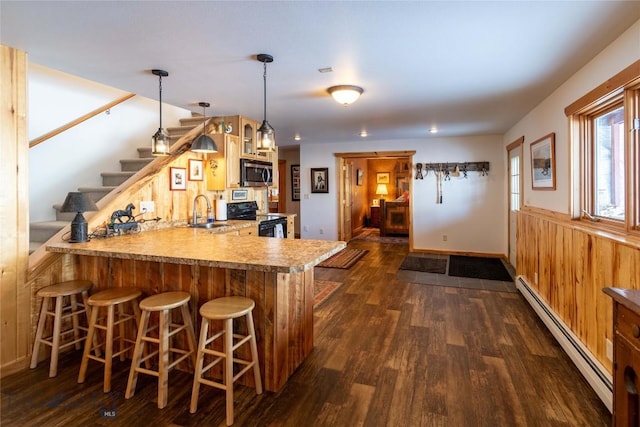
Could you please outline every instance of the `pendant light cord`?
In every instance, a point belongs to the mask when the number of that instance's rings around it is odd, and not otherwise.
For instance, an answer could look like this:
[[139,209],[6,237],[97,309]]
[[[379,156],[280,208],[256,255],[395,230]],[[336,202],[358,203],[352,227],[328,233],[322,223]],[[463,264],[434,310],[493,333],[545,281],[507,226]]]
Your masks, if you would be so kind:
[[264,100],[264,110],[263,108],[264,114],[264,121],[266,121],[266,87],[267,67],[266,62],[267,61],[263,62],[264,68],[263,80],[264,80],[263,88]]
[[162,129],[162,75],[159,75],[159,111],[160,125],[160,129]]

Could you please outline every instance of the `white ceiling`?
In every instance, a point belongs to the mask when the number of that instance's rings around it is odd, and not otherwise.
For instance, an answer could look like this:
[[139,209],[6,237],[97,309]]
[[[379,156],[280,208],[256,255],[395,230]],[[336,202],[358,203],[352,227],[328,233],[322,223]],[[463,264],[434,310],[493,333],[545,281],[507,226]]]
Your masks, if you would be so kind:
[[[263,114],[263,65],[254,58],[259,52],[274,55],[274,62],[267,66],[267,119],[275,127],[279,146],[359,140],[360,130],[367,130],[369,140],[427,139],[432,125],[440,130],[439,136],[502,134],[640,17],[640,1],[352,1],[348,2],[286,1],[118,1],[1,1],[0,6],[0,43],[26,51],[32,62],[154,99],[158,98],[158,78],[149,72],[156,67],[170,72],[163,80],[163,102],[200,112],[199,101],[211,102],[210,115],[242,114],[261,121]],[[365,92],[355,104],[345,108],[331,99],[325,89],[336,84],[355,84],[363,87]],[[333,67],[332,73],[319,73],[322,67]],[[298,143],[292,139],[297,133],[303,138]]]

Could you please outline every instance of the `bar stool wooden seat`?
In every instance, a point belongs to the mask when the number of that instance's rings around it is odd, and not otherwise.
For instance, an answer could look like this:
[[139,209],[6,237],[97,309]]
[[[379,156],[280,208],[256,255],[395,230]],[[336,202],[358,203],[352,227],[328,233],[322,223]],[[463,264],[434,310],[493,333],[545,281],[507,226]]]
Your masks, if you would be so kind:
[[[36,368],[41,344],[51,346],[51,356],[49,372],[49,377],[55,377],[57,373],[59,350],[73,344],[78,351],[81,347],[81,343],[86,337],[88,328],[81,325],[79,316],[84,314],[89,325],[89,310],[87,304],[88,292],[93,285],[91,281],[85,280],[71,280],[47,286],[39,290],[36,295],[42,298],[42,303],[33,348],[30,368]],[[52,336],[44,337],[47,317],[53,317]],[[61,330],[63,321],[70,316],[72,320],[72,328]],[[73,333],[73,340],[60,345],[61,336]],[[50,311],[50,303],[55,299],[54,311]],[[78,302],[77,297],[80,293],[83,303]],[[68,296],[68,303],[65,302]]]
[[[134,346],[135,340],[126,337],[126,322],[134,321],[137,330],[140,317],[140,311],[137,300],[142,294],[140,290],[133,288],[113,288],[98,292],[89,297],[87,302],[91,309],[91,314],[88,332],[78,378],[78,383],[84,383],[89,359],[95,360],[104,363],[104,381],[103,390],[106,394],[111,388],[112,358],[119,356],[121,361],[125,361],[125,353]],[[103,343],[97,338],[97,329],[104,330],[107,335]],[[107,309],[106,323],[101,323],[106,319],[98,317],[100,309]],[[113,353],[113,341],[118,340],[118,351]],[[119,326],[119,334],[114,338],[114,326]],[[125,310],[126,303],[131,306],[132,313]],[[101,358],[100,349],[104,348],[105,355]],[[95,350],[96,355],[91,355],[91,350]],[[118,312],[114,312],[117,306]]]
[[[196,343],[195,334],[189,311],[190,294],[182,291],[171,291],[151,296],[142,300],[139,305],[142,312],[125,396],[128,400],[134,395],[139,372],[158,377],[158,408],[162,409],[167,405],[168,391],[168,372],[179,363],[190,356],[194,367],[196,360]],[[172,347],[172,338],[180,332],[185,332],[188,350],[181,349]],[[148,365],[144,368],[140,366],[142,362],[148,363],[154,356],[158,356],[158,367],[157,371],[151,369]],[[171,311],[179,308],[181,312],[182,324],[172,322]],[[146,348],[146,343],[153,343],[158,345],[158,350],[151,353],[147,352],[143,358],[143,353]],[[150,316],[153,312],[158,312],[158,322],[155,326],[149,327]],[[170,361],[172,352],[181,355],[174,360]],[[157,337],[150,334],[157,329]]]
[[[190,409],[190,413],[196,413],[197,407],[200,383],[226,391],[226,422],[229,427],[234,422],[233,399],[233,383],[253,367],[254,380],[257,394],[262,394],[262,387],[257,350],[257,346],[252,311],[255,306],[255,302],[248,298],[235,296],[214,299],[202,305],[199,311],[202,317],[202,321],[197,353]],[[222,360],[226,361],[223,370],[223,382],[218,382],[203,378],[204,374]],[[248,332],[246,336],[233,333],[233,320],[245,315]],[[251,360],[242,360],[233,356],[234,351],[246,342],[250,342]],[[207,336],[210,320],[224,320],[224,329],[210,337]],[[223,336],[224,338],[222,352],[206,348],[210,343]],[[217,356],[212,362],[203,368],[205,354]],[[233,373],[233,363],[245,365],[234,377]],[[234,338],[238,340],[234,345]]]

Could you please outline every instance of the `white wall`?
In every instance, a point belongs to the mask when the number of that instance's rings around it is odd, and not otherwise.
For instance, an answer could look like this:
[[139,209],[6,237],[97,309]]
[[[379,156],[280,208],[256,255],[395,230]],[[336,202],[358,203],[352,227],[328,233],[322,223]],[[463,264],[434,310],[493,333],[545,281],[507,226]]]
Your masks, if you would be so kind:
[[[542,208],[563,213],[570,213],[571,188],[578,189],[577,169],[572,180],[570,170],[570,155],[573,156],[574,165],[578,150],[569,150],[568,119],[563,111],[566,107],[634,62],[640,59],[640,21],[638,21],[610,45],[530,112],[505,134],[503,142],[506,145],[524,135],[525,139],[523,152],[524,176],[524,184],[523,201],[524,205]],[[555,146],[557,174],[556,191],[531,191],[530,144],[539,138],[551,132],[555,132]]]
[[[62,203],[67,193],[81,187],[94,187],[102,185],[101,172],[117,172],[121,170],[119,160],[138,157],[137,148],[150,145],[151,137],[159,128],[159,101],[136,96],[110,110],[110,114],[103,113],[30,149],[29,156],[30,160],[29,169],[30,221],[42,221],[55,219],[54,204]],[[126,92],[30,63],[29,70],[29,99],[28,132],[30,141],[126,94]],[[179,126],[179,118],[191,116],[190,111],[163,104],[163,128]],[[157,77],[149,75],[150,80],[157,82]]]
[[[456,138],[426,138],[422,140],[409,140],[366,143],[360,140],[349,143],[323,144],[309,144],[301,146],[301,238],[338,239],[338,200],[336,159],[333,153],[381,151],[415,150],[414,163],[489,161],[491,169],[488,176],[482,177],[476,172],[470,172],[468,180],[461,177],[443,183],[443,204],[436,204],[436,178],[432,172],[422,180],[413,180],[413,230],[414,248],[419,250],[464,251],[505,255],[507,250],[506,193],[506,172],[504,162],[504,149],[501,135]],[[329,194],[310,194],[310,171],[311,167],[329,167]],[[442,240],[443,234],[447,234],[447,242]]]

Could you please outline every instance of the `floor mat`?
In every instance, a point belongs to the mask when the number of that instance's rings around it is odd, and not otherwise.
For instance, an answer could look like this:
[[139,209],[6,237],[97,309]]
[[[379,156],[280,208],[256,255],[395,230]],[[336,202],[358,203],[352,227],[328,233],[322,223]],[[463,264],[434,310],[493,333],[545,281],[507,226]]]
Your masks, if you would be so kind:
[[447,259],[443,258],[437,258],[420,256],[408,254],[403,261],[399,269],[402,270],[407,270],[425,272],[442,274],[446,274],[447,264]]
[[348,269],[352,267],[358,260],[368,253],[368,250],[354,249],[348,248],[341,251],[334,255],[317,265],[318,267],[333,268]]
[[502,261],[498,258],[472,257],[466,256],[450,255],[448,276],[464,277],[489,280],[502,281],[513,281],[513,279],[506,269]]
[[324,280],[314,280],[314,295],[313,304],[314,308],[318,306],[329,298],[342,284],[341,282],[330,281]]

